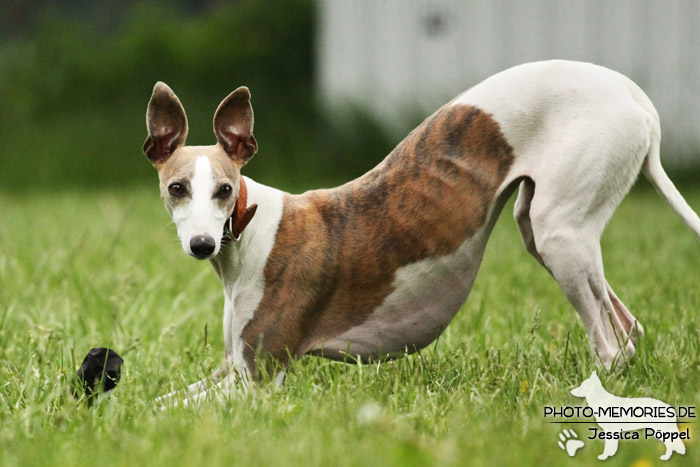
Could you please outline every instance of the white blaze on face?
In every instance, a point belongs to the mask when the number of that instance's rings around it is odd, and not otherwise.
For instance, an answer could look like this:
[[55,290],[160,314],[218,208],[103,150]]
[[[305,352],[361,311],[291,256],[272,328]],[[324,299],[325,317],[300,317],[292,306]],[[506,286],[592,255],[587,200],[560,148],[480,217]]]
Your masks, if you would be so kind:
[[213,237],[217,245],[213,255],[219,254],[220,242],[223,230],[223,226],[227,216],[219,207],[214,198],[216,186],[211,164],[206,156],[200,156],[195,160],[193,176],[190,182],[190,199],[188,203],[174,208],[172,217],[177,227],[179,237],[185,252],[191,255],[190,242],[193,237],[203,235]]

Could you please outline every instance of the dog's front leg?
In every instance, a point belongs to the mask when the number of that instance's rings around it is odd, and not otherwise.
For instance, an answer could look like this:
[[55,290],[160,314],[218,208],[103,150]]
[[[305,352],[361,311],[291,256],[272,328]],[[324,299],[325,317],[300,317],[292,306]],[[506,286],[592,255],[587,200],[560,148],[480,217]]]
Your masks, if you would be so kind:
[[219,368],[213,373],[211,378],[206,378],[191,384],[185,389],[176,390],[157,398],[155,402],[162,405],[179,400],[183,400],[183,405],[188,405],[187,400],[198,400],[209,391],[215,388],[229,376],[234,366],[233,357],[232,327],[233,319],[233,301],[229,299],[228,294],[225,295],[223,326],[223,331],[225,347],[225,355],[224,360]]
[[198,394],[206,390],[208,377],[191,384],[184,390],[176,390],[159,397],[155,399],[156,404],[160,404],[163,409],[165,405],[181,398],[184,400],[193,395]]
[[157,398],[155,402],[161,405],[163,409],[167,404],[188,406],[203,400],[207,398],[211,393],[220,394],[224,393],[228,395],[233,388],[240,389],[247,389],[248,383],[247,372],[242,375],[233,369],[233,365],[230,360],[225,359],[220,368],[215,371],[211,378],[206,378],[189,385],[186,389],[173,391],[163,396]]
[[[225,400],[229,399],[235,395],[247,392],[251,383],[247,368],[239,369],[231,365],[226,375],[221,377],[217,383],[190,397],[183,401],[183,405],[186,406],[199,403],[205,400]],[[277,389],[282,386],[287,375],[282,369],[275,374],[274,385]]]
[[233,370],[217,383],[194,395],[193,395],[182,401],[182,406],[189,406],[198,404],[208,400],[224,401],[230,399],[237,394],[243,394],[248,390],[249,384],[249,380],[247,372],[241,372]]

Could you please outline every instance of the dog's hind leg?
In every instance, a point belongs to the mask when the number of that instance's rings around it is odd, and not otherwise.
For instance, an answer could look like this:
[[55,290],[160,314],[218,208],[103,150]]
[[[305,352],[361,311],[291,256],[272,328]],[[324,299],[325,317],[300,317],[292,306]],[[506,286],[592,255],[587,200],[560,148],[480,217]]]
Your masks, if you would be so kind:
[[644,333],[643,327],[631,313],[617,296],[611,287],[609,283],[607,285],[607,292],[614,309],[614,311],[624,330],[630,337],[635,346],[637,344],[638,338],[643,337]]
[[[580,316],[587,333],[593,354],[609,370],[616,364],[620,365],[634,354],[635,347],[632,334],[637,322],[609,287],[604,274],[600,240],[604,228],[621,197],[608,198],[596,190],[595,184],[589,182],[585,188],[569,193],[559,191],[560,185],[553,190],[546,184],[535,180],[535,192],[531,199],[527,223],[523,209],[515,211],[527,246],[529,231],[532,239],[529,248],[534,247],[543,265],[548,269]],[[519,196],[519,207],[524,206],[531,187],[526,187],[527,191]]]
[[[544,213],[534,212],[536,227],[539,231],[536,242],[530,210],[535,193],[535,183],[529,178],[521,182],[514,210],[514,215],[527,251],[550,272],[559,283],[563,291],[580,314],[590,340],[593,353],[598,355],[604,365],[609,368],[629,334],[631,342],[627,349],[627,356],[631,357],[634,352],[638,329],[641,336],[642,328],[614,293],[604,277],[599,241],[600,235],[594,228],[592,232],[579,231],[566,225],[566,221],[560,220],[554,221],[552,216],[556,216],[556,209],[547,208]],[[555,231],[551,226],[557,226]]]
[[597,237],[589,233],[561,228],[540,233],[535,223],[534,230],[538,250],[546,266],[559,284],[562,290],[579,314],[589,338],[592,352],[607,369],[611,369],[617,360],[618,366],[624,359],[633,357],[635,349],[616,313],[607,292],[607,283],[604,276],[600,247]]
[[528,252],[542,265],[547,268],[536,248],[532,228],[531,220],[529,215],[530,207],[535,190],[535,185],[532,179],[526,178],[519,184],[518,195],[514,207],[514,217],[518,226],[524,244]]
[[[607,369],[620,365],[635,352],[632,330],[636,321],[609,287],[604,272],[600,240],[606,224],[638,175],[650,144],[648,118],[635,107],[631,109],[623,106],[609,115],[625,115],[625,119],[614,118],[598,128],[593,136],[590,128],[573,121],[569,131],[558,136],[546,150],[531,161],[527,171],[528,177],[516,205],[516,218],[529,251],[533,246],[544,266],[548,269],[580,316],[587,333],[592,352]],[[528,198],[530,208],[525,216]]]

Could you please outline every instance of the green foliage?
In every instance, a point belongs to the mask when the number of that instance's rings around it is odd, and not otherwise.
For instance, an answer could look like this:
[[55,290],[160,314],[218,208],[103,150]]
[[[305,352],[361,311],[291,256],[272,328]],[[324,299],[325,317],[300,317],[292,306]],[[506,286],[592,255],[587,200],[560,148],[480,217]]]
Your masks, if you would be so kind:
[[[154,397],[211,374],[223,357],[221,287],[209,264],[188,258],[182,251],[153,183],[149,188],[54,193],[0,194],[0,403],[0,465],[97,465],[205,465],[559,465],[568,462],[595,466],[604,442],[587,440],[586,425],[571,425],[587,445],[571,460],[556,445],[559,426],[543,422],[543,405],[582,404],[567,392],[594,369],[580,321],[548,273],[525,252],[507,206],[493,234],[471,297],[438,342],[417,355],[375,365],[346,365],[311,357],[294,362],[282,389],[264,387],[230,400],[161,411],[152,403]],[[608,281],[645,327],[646,335],[632,364],[618,374],[601,375],[606,388],[615,394],[657,397],[673,404],[700,404],[700,330],[698,278],[699,243],[652,190],[636,190],[621,204],[602,242]],[[114,347],[126,359],[122,381],[113,396],[90,409],[63,396],[67,381],[91,346]],[[606,465],[653,465],[662,451],[660,441],[621,442],[619,451]],[[685,456],[673,456],[678,464],[699,465],[700,448],[694,438]],[[700,190],[684,190],[690,205],[700,209]]]
[[140,152],[145,135],[145,108],[155,81],[166,81],[182,99],[190,122],[189,144],[212,144],[215,140],[210,126],[215,108],[227,94],[242,84],[251,88],[256,116],[256,134],[261,150],[245,172],[264,182],[290,188],[314,181],[321,184],[353,177],[377,163],[391,148],[376,125],[360,116],[355,119],[363,131],[341,132],[321,114],[313,93],[314,6],[312,0],[293,0],[262,2],[248,0],[215,7],[194,16],[163,4],[143,3],[129,10],[119,28],[111,35],[59,14],[44,17],[32,35],[23,41],[0,43],[0,187],[13,190],[38,187],[123,185],[153,179],[154,173]]
[[[244,171],[261,182],[292,189],[336,183],[360,174],[376,163],[391,147],[375,123],[358,112],[340,131],[319,110],[313,94],[313,3],[309,0],[258,2],[247,0],[192,16],[166,5],[141,4],[129,11],[120,27],[110,35],[60,15],[46,16],[29,39],[0,45],[0,465],[136,465],[310,465],[540,465],[569,461],[556,445],[558,428],[542,421],[544,404],[579,404],[567,392],[593,369],[586,339],[573,310],[548,274],[525,252],[506,209],[486,252],[486,259],[469,301],[438,342],[418,355],[377,365],[345,365],[309,357],[293,363],[284,388],[262,387],[233,400],[159,412],[152,398],[211,374],[223,355],[220,284],[208,264],[184,256],[158,197],[154,174],[140,150],[145,134],[144,113],[153,84],[160,79],[174,87],[189,113],[191,144],[212,144],[211,119],[219,101],[240,84],[252,89],[260,152]],[[656,195],[647,190],[634,192],[615,217],[604,239],[607,277],[644,326],[647,333],[631,366],[618,374],[603,376],[607,389],[618,394],[654,396],[679,405],[700,403],[698,243]],[[127,360],[119,390],[91,410],[65,396],[68,379],[92,346],[112,346]],[[651,462],[658,457],[660,442],[623,443],[610,465]],[[587,442],[575,461],[596,466],[602,442]],[[682,462],[698,465],[700,449],[692,442]],[[700,207],[700,192],[683,190],[696,210]],[[111,184],[108,190],[88,189]]]

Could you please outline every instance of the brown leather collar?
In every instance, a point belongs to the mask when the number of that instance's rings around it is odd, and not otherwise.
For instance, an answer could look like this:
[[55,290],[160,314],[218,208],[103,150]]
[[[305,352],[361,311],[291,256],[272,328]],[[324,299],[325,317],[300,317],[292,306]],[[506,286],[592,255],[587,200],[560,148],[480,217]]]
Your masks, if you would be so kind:
[[242,176],[240,180],[238,197],[235,204],[233,212],[229,219],[225,222],[222,240],[223,245],[233,241],[238,241],[242,232],[253,218],[258,206],[256,203],[247,208],[247,187]]

